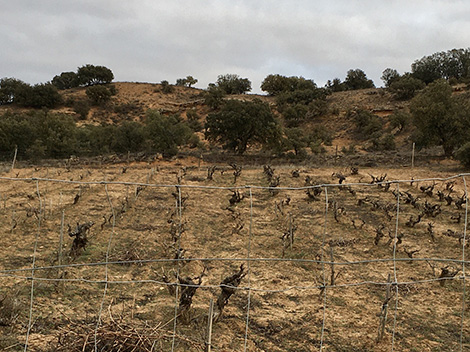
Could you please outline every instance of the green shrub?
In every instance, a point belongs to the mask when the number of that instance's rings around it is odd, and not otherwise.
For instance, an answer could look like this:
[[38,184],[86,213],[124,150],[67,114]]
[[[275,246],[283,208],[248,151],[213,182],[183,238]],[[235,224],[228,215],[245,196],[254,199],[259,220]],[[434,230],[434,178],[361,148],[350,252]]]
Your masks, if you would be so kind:
[[120,115],[127,115],[130,113],[139,113],[143,110],[140,106],[133,102],[129,102],[131,103],[124,103],[119,105],[115,105],[113,109],[114,109],[114,112]]
[[114,78],[114,76],[110,69],[103,66],[97,66],[88,64],[78,68],[77,73],[78,80],[80,85],[89,86],[106,84],[111,83]]
[[38,108],[54,108],[58,106],[63,103],[62,96],[58,92],[57,88],[53,85],[49,83],[44,84],[39,84],[32,86],[26,84],[20,87],[16,92],[14,102],[21,106],[25,107]]
[[217,86],[224,92],[229,95],[236,94],[243,94],[247,92],[251,91],[251,82],[246,78],[242,78],[235,74],[227,74],[223,75],[219,75],[217,79]]
[[290,105],[285,108],[282,113],[287,127],[297,127],[301,122],[305,120],[306,115],[308,111],[308,107],[306,105],[298,104],[293,104],[295,105]]
[[247,101],[232,100],[228,100],[224,105],[220,112],[209,114],[206,119],[205,128],[205,136],[208,140],[222,144],[224,148],[243,154],[246,150],[249,144],[258,143],[265,146],[271,146],[279,142],[281,138],[281,130],[278,122],[268,105],[257,99],[251,102]]
[[398,128],[398,131],[401,132],[408,126],[411,120],[411,115],[408,113],[404,111],[396,111],[389,117],[390,123],[390,125],[393,129]]
[[385,134],[383,135],[377,135],[372,137],[374,138],[371,138],[372,146],[371,150],[380,151],[388,151],[395,150],[396,148],[395,140],[393,135],[391,134]]
[[347,155],[351,155],[356,153],[356,146],[353,144],[352,144],[347,147],[343,146],[341,150],[342,153]]
[[394,97],[399,100],[408,100],[414,97],[418,91],[423,89],[426,85],[422,81],[409,75],[405,75],[392,82],[388,90],[394,95]]
[[224,102],[224,98],[226,94],[222,89],[218,87],[213,84],[210,84],[206,91],[204,95],[204,103],[210,107],[211,109],[215,110],[222,106]]
[[184,121],[177,115],[165,116],[154,110],[149,110],[145,122],[145,128],[151,149],[156,152],[161,153],[166,157],[170,157],[176,155],[178,151],[178,146],[183,145],[188,142],[193,133]]
[[196,109],[191,109],[186,112],[186,117],[187,115],[188,120],[199,120],[200,116],[198,114]]
[[84,121],[87,117],[90,110],[90,105],[88,101],[84,100],[78,100],[73,103],[73,108],[74,112],[78,114],[80,119]]
[[455,154],[455,158],[460,161],[463,166],[467,168],[470,168],[470,142],[467,142],[457,150]]
[[174,91],[174,87],[172,85],[171,86],[167,80],[162,80],[160,84],[161,84],[161,92],[165,93],[163,94],[168,94],[173,92]]
[[187,142],[188,146],[191,148],[197,148],[202,149],[204,146],[200,139],[198,135],[194,134],[192,134],[189,138]]
[[95,86],[91,86],[86,89],[86,94],[87,96],[94,105],[103,105],[110,101],[112,95],[109,89],[106,87],[102,85],[93,85]]
[[120,153],[131,152],[137,152],[143,150],[144,146],[145,136],[145,130],[143,126],[139,123],[126,121],[117,127],[114,131],[114,136],[111,147],[113,151]]
[[56,75],[52,80],[51,82],[57,89],[62,90],[73,88],[79,86],[79,80],[78,75],[74,72],[63,72],[59,75]]
[[310,148],[313,154],[322,154],[326,153],[326,150],[323,145],[319,142],[315,142],[310,145]]
[[364,110],[359,110],[348,114],[353,117],[356,127],[356,131],[362,138],[367,139],[371,138],[373,134],[382,130],[383,123],[381,119],[377,116],[368,111]]
[[308,117],[318,117],[324,115],[328,112],[328,105],[326,99],[315,99],[315,100],[311,102],[308,106]]

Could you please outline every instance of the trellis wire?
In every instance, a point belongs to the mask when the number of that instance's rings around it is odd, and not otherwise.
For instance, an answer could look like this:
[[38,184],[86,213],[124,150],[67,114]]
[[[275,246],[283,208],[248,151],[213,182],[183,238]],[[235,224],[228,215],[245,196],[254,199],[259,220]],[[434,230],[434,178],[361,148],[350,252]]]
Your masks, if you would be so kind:
[[[109,284],[155,283],[161,285],[168,285],[168,283],[150,280],[110,281],[108,277],[108,266],[112,264],[135,263],[175,262],[178,268],[181,258],[119,261],[109,261],[109,254],[116,223],[115,212],[108,191],[107,185],[127,185],[157,187],[165,188],[178,187],[178,197],[177,204],[181,230],[182,212],[181,205],[181,188],[216,190],[248,189],[250,194],[250,223],[247,258],[187,258],[183,260],[247,261],[247,269],[248,287],[233,287],[235,290],[248,290],[248,297],[245,334],[245,352],[247,348],[247,344],[250,312],[250,305],[251,291],[260,292],[286,292],[293,289],[304,290],[323,289],[323,318],[320,345],[320,352],[323,348],[326,319],[326,288],[356,287],[362,285],[387,285],[387,282],[366,281],[336,285],[327,285],[325,268],[325,264],[346,265],[387,262],[392,261],[394,273],[394,282],[396,294],[395,301],[395,310],[391,350],[394,351],[397,317],[399,286],[458,279],[463,281],[462,304],[460,339],[460,350],[463,351],[463,343],[466,285],[466,264],[470,264],[465,258],[466,233],[468,224],[468,195],[466,179],[470,174],[461,174],[444,178],[428,178],[412,180],[399,180],[374,183],[327,184],[304,187],[276,187],[277,190],[302,190],[323,187],[325,191],[325,220],[321,260],[274,258],[252,258],[250,252],[253,216],[253,206],[252,189],[273,189],[273,187],[251,186],[238,186],[227,187],[180,185],[164,185],[133,182],[100,181],[94,182],[60,180],[47,178],[16,178],[0,177],[0,180],[35,182],[40,205],[38,220],[38,228],[35,241],[32,267],[27,269],[20,269],[0,270],[0,277],[14,277],[31,281],[30,310],[27,334],[24,350],[27,351],[29,337],[32,325],[32,319],[34,296],[34,281],[83,282],[105,284],[104,290],[97,322],[95,329],[95,351],[97,351],[97,331],[101,322],[101,316],[104,302]],[[51,182],[86,185],[105,185],[106,194],[113,214],[113,227],[109,239],[105,262],[72,264],[36,267],[36,255],[42,220],[42,201],[39,189],[39,182]],[[324,261],[324,248],[327,232],[328,198],[328,187],[349,186],[376,186],[382,184],[397,184],[397,207],[396,224],[393,251],[393,258],[387,258],[346,262]],[[439,258],[396,258],[400,208],[400,196],[399,187],[400,183],[435,181],[448,181],[462,177],[465,189],[465,219],[462,249],[462,260]],[[317,263],[322,264],[323,278],[323,284],[311,286],[291,286],[283,289],[273,290],[251,287],[250,274],[250,262],[275,261]],[[407,282],[398,282],[396,266],[399,261],[417,262],[424,261],[433,261],[445,263],[462,264],[462,275],[455,278],[437,278]],[[36,271],[57,268],[92,266],[100,266],[105,265],[105,280],[72,279],[60,278],[40,278],[34,276]],[[176,299],[172,352],[174,348],[176,333],[177,307],[178,302]],[[31,276],[24,276],[12,275],[14,273],[31,271]],[[222,285],[197,285],[197,287],[208,288],[216,288]],[[193,286],[181,284],[176,286],[177,291],[179,286]]]
[[[29,281],[34,279],[34,281],[55,282],[71,282],[78,283],[101,284],[105,284],[105,283],[118,285],[123,284],[153,284],[163,286],[174,286],[174,283],[166,283],[161,281],[148,279],[149,280],[107,280],[94,280],[79,278],[81,279],[49,278],[45,278],[26,276],[6,275],[1,277],[6,277]],[[194,287],[208,289],[214,289],[222,287],[225,287],[241,291],[246,291],[250,290],[255,292],[268,293],[285,293],[294,290],[302,291],[323,289],[323,284],[319,285],[305,286],[291,286],[281,289],[267,289],[248,287],[249,286],[236,287],[229,285],[202,285],[178,284],[182,287]],[[422,284],[445,281],[452,281],[457,279],[461,280],[470,278],[470,276],[458,276],[454,277],[446,277],[409,281],[397,282],[396,286],[406,286],[418,284]],[[366,286],[370,285],[383,286],[390,285],[390,282],[382,281],[363,281],[355,283],[338,284],[332,285],[327,285],[327,288],[344,288]]]
[[345,183],[339,184],[335,183],[321,184],[299,187],[271,187],[250,185],[230,186],[218,186],[171,184],[154,184],[139,182],[109,181],[80,181],[59,179],[43,178],[39,178],[35,177],[29,178],[0,177],[0,180],[9,181],[21,181],[26,182],[30,181],[49,182],[63,183],[68,184],[91,185],[126,185],[161,188],[171,188],[175,187],[212,190],[225,190],[248,189],[280,190],[304,190],[316,188],[349,186],[369,186],[374,187],[380,185],[403,183],[414,183],[434,181],[448,181],[466,176],[470,176],[470,173],[462,173],[460,174],[442,178],[427,178],[403,180],[397,180],[372,183],[361,182],[355,183]]
[[135,260],[122,260],[103,262],[79,263],[75,263],[59,265],[45,266],[32,268],[10,269],[0,270],[0,277],[4,277],[11,276],[7,274],[18,272],[25,272],[66,268],[70,268],[89,267],[105,265],[138,264],[163,263],[168,263],[180,261],[190,262],[191,261],[221,261],[244,262],[288,262],[318,264],[347,266],[354,265],[394,262],[433,262],[459,264],[470,264],[469,260],[463,261],[459,259],[447,258],[435,258],[431,257],[415,258],[382,258],[366,260],[343,262],[339,262],[327,260],[306,259],[284,258],[267,258],[221,257],[195,257],[194,258],[174,259],[166,258]]

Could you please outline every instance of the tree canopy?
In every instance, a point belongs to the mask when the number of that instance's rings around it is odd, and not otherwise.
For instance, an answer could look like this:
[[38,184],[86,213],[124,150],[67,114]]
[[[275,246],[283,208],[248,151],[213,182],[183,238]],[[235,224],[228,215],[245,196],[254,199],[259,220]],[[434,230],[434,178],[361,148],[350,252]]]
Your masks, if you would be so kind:
[[63,72],[59,75],[55,75],[51,82],[51,83],[59,89],[61,90],[73,88],[78,87],[80,84],[78,75],[74,72]]
[[413,98],[417,92],[425,87],[424,82],[418,79],[413,77],[412,75],[408,73],[400,77],[395,78],[389,86],[389,91],[393,94],[396,99],[401,100],[407,100]]
[[7,77],[0,79],[0,105],[4,105],[14,103],[16,98],[20,92],[28,86],[28,84],[22,81],[15,78],[10,78]]
[[205,136],[210,141],[222,143],[224,148],[243,154],[246,150],[249,143],[258,143],[265,145],[279,141],[280,135],[280,129],[279,124],[272,113],[268,105],[256,99],[252,102],[235,100],[229,100],[224,104],[219,112],[208,114],[205,126],[206,131]]
[[218,87],[222,89],[225,93],[230,95],[235,94],[243,94],[251,91],[251,81],[246,78],[242,78],[236,74],[227,74],[223,75],[219,75],[216,83]]
[[470,110],[468,99],[461,100],[459,97],[452,96],[452,89],[446,81],[441,79],[430,84],[419,94],[411,101],[410,109],[417,132],[415,136],[415,140],[419,146],[423,147],[432,146],[442,146],[446,156],[452,156],[453,152],[465,142],[469,140],[470,120]]
[[361,89],[374,88],[375,86],[372,80],[368,79],[365,72],[363,70],[359,69],[352,69],[348,71],[345,79],[344,84],[347,90],[356,90]]
[[386,68],[382,73],[381,79],[382,79],[385,84],[385,87],[389,88],[391,84],[395,81],[400,78],[400,75],[396,69],[388,68]]
[[417,60],[411,65],[413,77],[421,80],[427,84],[442,78],[448,80],[452,78],[459,80],[470,80],[470,48],[465,49],[454,49],[444,52],[440,52],[429,55]]
[[277,74],[269,74],[263,81],[260,87],[262,90],[273,96],[288,92],[293,92],[297,90],[316,90],[317,86],[313,80],[307,79],[300,77],[294,76],[288,77]]
[[78,68],[77,73],[79,84],[85,86],[90,86],[100,84],[107,84],[112,82],[114,78],[113,72],[109,68],[102,66],[97,66],[88,64]]
[[180,78],[176,80],[176,86],[183,86],[190,87],[198,82],[198,79],[194,78],[194,77],[189,75],[185,78]]

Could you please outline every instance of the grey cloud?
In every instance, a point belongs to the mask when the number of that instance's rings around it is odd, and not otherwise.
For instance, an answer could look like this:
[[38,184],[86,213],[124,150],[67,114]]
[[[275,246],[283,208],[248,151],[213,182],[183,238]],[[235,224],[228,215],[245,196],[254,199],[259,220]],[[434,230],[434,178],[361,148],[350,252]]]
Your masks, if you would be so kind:
[[218,74],[237,73],[252,80],[255,92],[265,75],[272,73],[303,76],[314,79],[319,84],[336,77],[343,79],[349,68],[362,68],[379,86],[381,72],[387,67],[393,67],[402,72],[410,69],[410,65],[414,60],[438,51],[469,46],[466,36],[469,28],[470,3],[464,1],[404,0],[389,1],[367,0],[312,1],[262,0],[254,1],[190,0],[121,2],[109,0],[80,0],[72,1],[54,0],[31,1],[20,0],[7,2],[0,13],[0,30],[4,33],[0,41],[0,76],[12,76],[33,83],[49,80],[55,75],[88,63],[104,65],[113,69],[117,80],[158,82],[164,79],[172,81],[190,74],[199,79],[199,88],[215,80]]

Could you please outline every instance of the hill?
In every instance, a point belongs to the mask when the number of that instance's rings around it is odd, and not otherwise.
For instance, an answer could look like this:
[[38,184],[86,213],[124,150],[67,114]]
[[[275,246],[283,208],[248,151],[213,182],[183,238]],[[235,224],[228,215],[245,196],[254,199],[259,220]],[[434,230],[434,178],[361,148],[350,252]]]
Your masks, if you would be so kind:
[[[350,91],[334,92],[326,96],[324,105],[312,116],[300,120],[298,125],[301,131],[312,131],[323,136],[322,144],[315,147],[310,153],[349,159],[351,155],[362,155],[369,154],[375,158],[382,152],[386,152],[393,157],[397,155],[406,154],[408,158],[412,148],[411,136],[413,131],[410,121],[404,121],[398,128],[393,116],[398,112],[408,113],[409,101],[399,101],[385,88],[372,88]],[[172,85],[172,91],[165,93],[160,84],[125,82],[112,83],[114,94],[106,104],[90,105],[84,88],[74,88],[60,91],[64,102],[64,106],[48,110],[52,113],[59,113],[71,116],[80,125],[99,125],[104,124],[119,125],[125,122],[133,121],[143,123],[149,109],[157,111],[164,115],[178,115],[187,121],[189,113],[198,120],[197,125],[203,126],[207,115],[213,111],[205,102],[206,90]],[[224,98],[248,101],[258,99],[269,104],[271,109],[280,120],[285,120],[278,107],[276,97],[252,94],[229,95]],[[373,119],[371,123],[377,125],[378,133],[368,133],[369,126],[358,126],[358,119],[364,117]],[[0,111],[24,112],[29,110],[11,105],[0,106]],[[215,148],[204,140],[204,134],[201,130],[197,134],[207,148]],[[423,152],[427,154],[438,155],[442,153],[439,148]],[[84,113],[79,110],[80,103],[86,106]],[[457,86],[455,94],[460,94],[462,89]],[[256,147],[248,152],[257,152]],[[400,162],[401,156],[393,162]],[[367,159],[363,164],[371,163]]]

